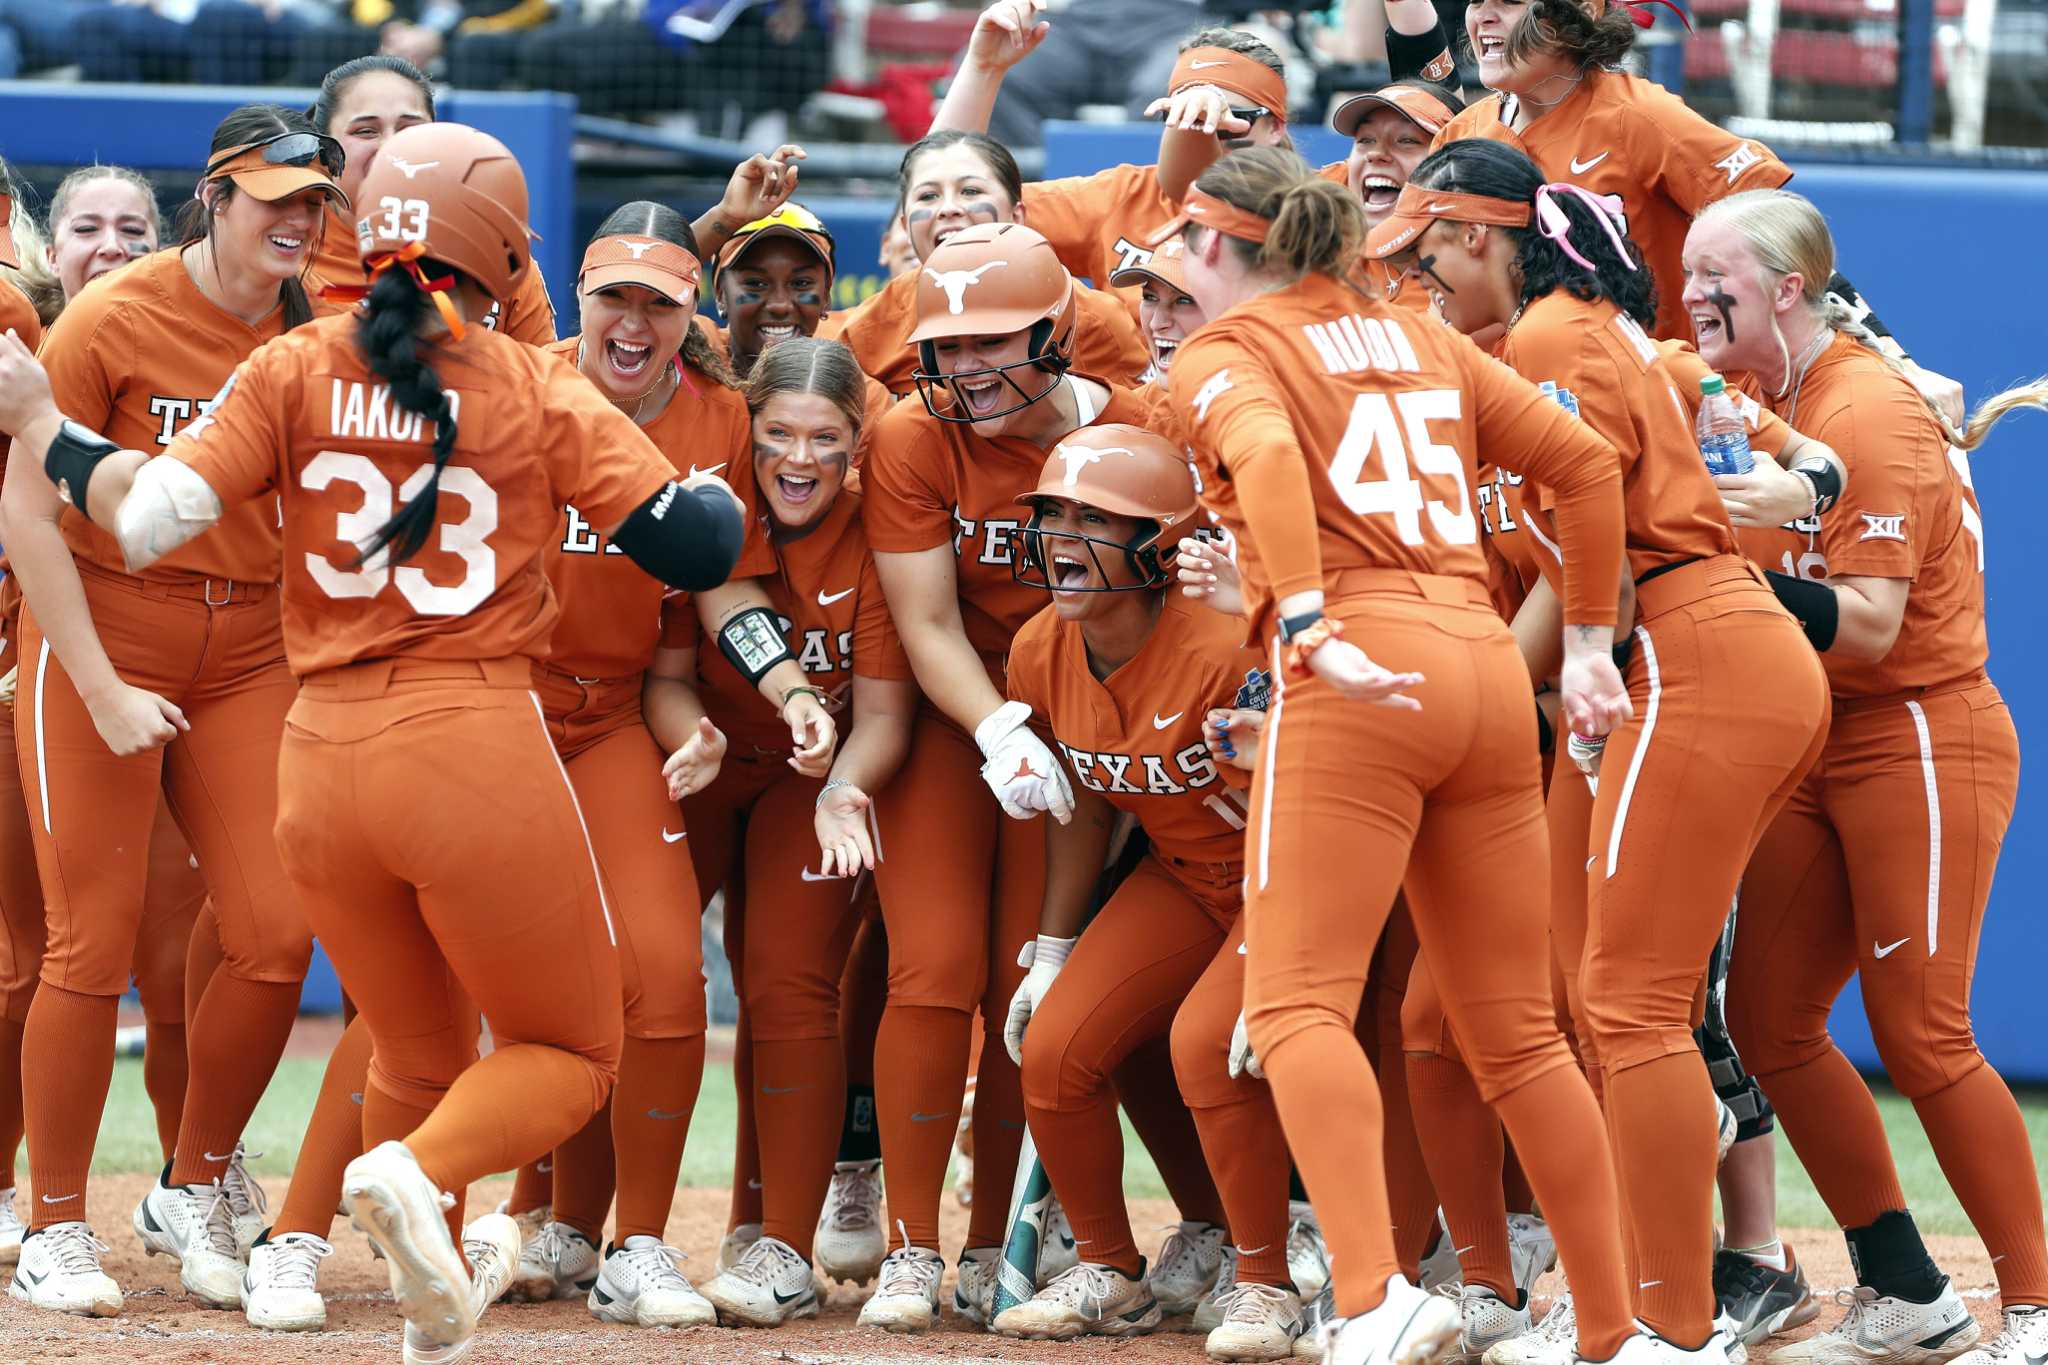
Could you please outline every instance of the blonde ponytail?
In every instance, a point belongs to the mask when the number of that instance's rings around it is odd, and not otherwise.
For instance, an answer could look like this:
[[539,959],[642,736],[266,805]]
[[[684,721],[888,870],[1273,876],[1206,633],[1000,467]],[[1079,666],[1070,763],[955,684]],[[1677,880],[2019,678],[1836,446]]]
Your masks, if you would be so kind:
[[2048,375],[2032,381],[2009,388],[1980,404],[1961,430],[1951,435],[1951,443],[1966,451],[1976,449],[2000,420],[2011,412],[2025,406],[2048,411]]

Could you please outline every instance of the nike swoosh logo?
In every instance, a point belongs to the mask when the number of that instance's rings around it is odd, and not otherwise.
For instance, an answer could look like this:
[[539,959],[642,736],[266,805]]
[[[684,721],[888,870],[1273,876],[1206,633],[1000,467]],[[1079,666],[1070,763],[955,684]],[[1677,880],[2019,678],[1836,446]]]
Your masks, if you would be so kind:
[[787,1304],[804,1297],[810,1291],[806,1289],[785,1295],[779,1291],[771,1291],[775,1302],[779,1305]]
[[1874,946],[1874,953],[1876,958],[1881,959],[1886,957],[1910,940],[1910,935],[1886,946]]
[[657,1108],[651,1108],[646,1111],[649,1118],[661,1121],[671,1121],[687,1117],[692,1110],[687,1109],[671,1112],[663,1112]]
[[664,827],[661,831],[661,836],[664,842],[670,844],[678,842],[687,837],[687,831],[672,834]]
[[28,1284],[32,1286],[40,1284],[48,1276],[35,1274],[24,1267],[19,1267],[17,1276],[27,1280]]
[[544,1159],[536,1162],[535,1169],[536,1173],[545,1174],[552,1172],[552,1163],[551,1159]]
[[1590,870],[1597,858],[1598,855],[1588,856],[1585,865],[1586,869]]
[[1190,63],[1190,70],[1196,70],[1228,65],[1228,63],[1223,61],[1196,61]]
[[911,1118],[913,1122],[929,1122],[953,1119],[955,1115],[943,1112],[928,1113],[922,1112],[913,1112]]
[[1645,1290],[1662,1284],[1662,1280],[1656,1280],[1639,1282],[1639,1290]]
[[827,594],[821,590],[817,596],[817,602],[822,607],[827,607],[852,594],[856,590],[848,589],[837,593]]
[[1447,202],[1435,202],[1430,204],[1426,207],[1425,212],[1434,214],[1451,210],[1455,206]]
[[1597,166],[1607,158],[1610,152],[1604,152],[1583,162],[1575,157],[1570,161],[1570,169],[1573,174],[1584,174]]
[[41,1201],[46,1204],[56,1204],[70,1201],[81,1197],[76,1193],[64,1196],[51,1196],[45,1195],[41,1196]]
[[702,468],[696,467],[693,462],[690,470],[689,477],[695,477],[701,474],[715,474],[727,467],[727,462],[722,462],[713,466]]
[[233,1160],[233,1153],[225,1154],[215,1154],[207,1152],[203,1154],[203,1159],[207,1161],[212,1161],[227,1162]]
[[1162,731],[1168,728],[1180,719],[1186,713],[1182,711],[1167,717],[1161,718],[1156,712],[1152,722],[1155,729]]
[[761,1092],[765,1095],[781,1095],[797,1093],[803,1088],[799,1086],[781,1087],[774,1087],[764,1085]]
[[1476,1244],[1462,1248],[1452,1248],[1452,1254],[1459,1257],[1473,1250]]
[[751,1178],[747,1181],[749,1189],[754,1190],[761,1190],[763,1187],[761,1180],[757,1178]]

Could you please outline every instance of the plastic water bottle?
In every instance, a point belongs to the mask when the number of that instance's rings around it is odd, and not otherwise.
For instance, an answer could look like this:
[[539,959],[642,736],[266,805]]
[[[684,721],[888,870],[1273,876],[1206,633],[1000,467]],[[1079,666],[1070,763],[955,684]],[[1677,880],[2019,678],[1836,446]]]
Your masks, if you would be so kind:
[[1717,373],[1701,379],[1702,399],[1696,419],[1696,435],[1701,453],[1710,474],[1717,476],[1750,473],[1754,466],[1745,423],[1732,397],[1726,393],[1724,379]]

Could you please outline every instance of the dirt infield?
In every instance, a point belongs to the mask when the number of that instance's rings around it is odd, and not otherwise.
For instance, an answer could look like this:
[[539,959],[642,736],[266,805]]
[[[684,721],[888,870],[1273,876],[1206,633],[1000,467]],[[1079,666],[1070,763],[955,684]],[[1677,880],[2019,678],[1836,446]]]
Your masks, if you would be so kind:
[[[331,1330],[314,1336],[256,1332],[237,1314],[202,1310],[181,1294],[172,1262],[144,1257],[128,1223],[148,1176],[127,1177],[95,1177],[91,1198],[97,1227],[114,1248],[106,1266],[127,1292],[127,1312],[118,1320],[92,1321],[39,1313],[11,1300],[0,1300],[0,1361],[150,1362],[154,1365],[210,1365],[214,1362],[393,1362],[399,1357],[398,1319],[386,1295],[382,1267],[370,1258],[364,1242],[337,1219],[336,1254],[321,1267]],[[572,1362],[632,1362],[636,1365],[752,1365],[863,1365],[867,1362],[1101,1361],[1112,1357],[1122,1365],[1205,1361],[1197,1336],[1165,1335],[1118,1342],[1098,1339],[1067,1345],[1007,1341],[964,1329],[948,1316],[942,1329],[922,1338],[892,1338],[858,1329],[853,1321],[865,1292],[838,1286],[818,1320],[773,1332],[739,1332],[716,1329],[644,1331],[596,1323],[580,1300],[538,1306],[501,1305],[491,1311],[466,1365],[568,1365]],[[724,1223],[725,1195],[718,1190],[682,1190],[668,1229],[669,1240],[691,1254],[686,1270],[694,1281],[708,1278]],[[1998,1312],[1988,1259],[1974,1239],[1930,1237],[1931,1248],[1991,1335],[1997,1330]],[[1851,1281],[1840,1237],[1816,1232],[1792,1238],[1816,1290],[1825,1295]],[[1143,1200],[1132,1207],[1142,1244],[1156,1239],[1142,1230],[1171,1223],[1171,1205]],[[947,1199],[944,1230],[947,1247],[958,1247],[966,1216]],[[485,1210],[505,1194],[506,1181],[478,1185],[470,1207]],[[1838,1321],[1840,1310],[1830,1305],[1819,1325]],[[1752,1357],[1768,1362],[1768,1349]]]

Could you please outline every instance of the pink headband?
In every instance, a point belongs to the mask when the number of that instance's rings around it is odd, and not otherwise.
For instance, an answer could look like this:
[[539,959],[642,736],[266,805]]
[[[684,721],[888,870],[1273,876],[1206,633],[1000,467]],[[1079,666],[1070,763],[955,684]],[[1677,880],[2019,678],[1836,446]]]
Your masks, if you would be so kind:
[[1581,186],[1566,182],[1556,182],[1540,186],[1534,197],[1537,223],[1543,235],[1557,244],[1568,257],[1589,273],[1597,273],[1595,265],[1575,248],[1569,239],[1570,221],[1563,207],[1556,202],[1554,196],[1565,193],[1574,195],[1594,210],[1596,218],[1614,246],[1623,264],[1633,272],[1636,268],[1618,223],[1623,218],[1624,208],[1619,196],[1595,194]]

